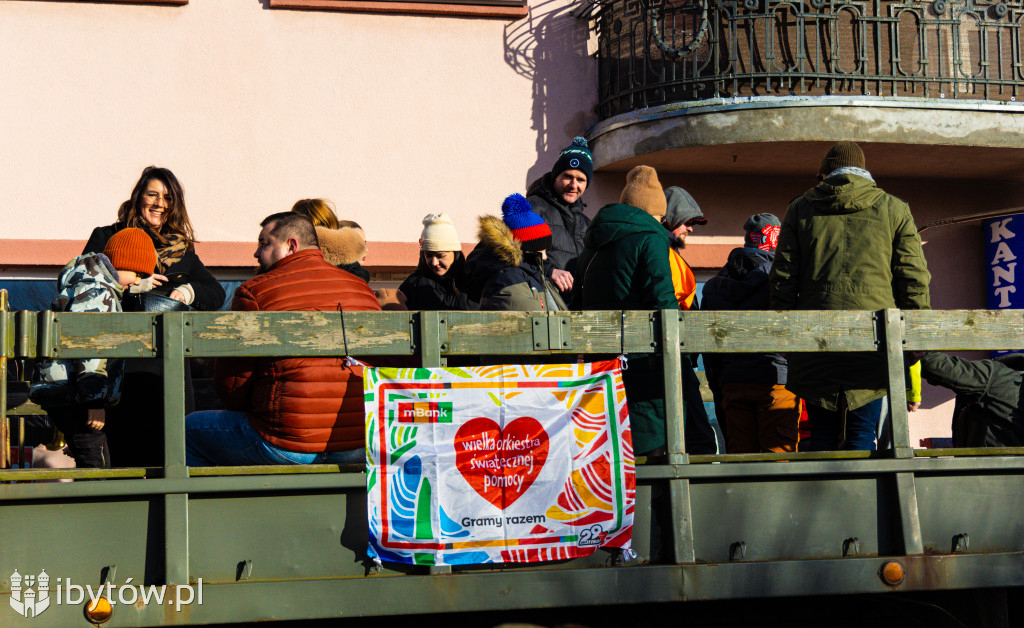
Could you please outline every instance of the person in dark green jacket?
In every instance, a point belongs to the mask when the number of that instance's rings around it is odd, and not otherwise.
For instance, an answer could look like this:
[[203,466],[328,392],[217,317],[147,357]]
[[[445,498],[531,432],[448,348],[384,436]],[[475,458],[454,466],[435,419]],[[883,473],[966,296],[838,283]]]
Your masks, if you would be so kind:
[[[819,168],[819,184],[791,202],[782,225],[769,285],[772,310],[878,310],[887,308],[928,309],[930,276],[909,205],[877,187],[865,165],[864,154],[856,143],[845,141],[833,145]],[[888,413],[886,364],[884,354],[795,353],[789,356],[790,369],[787,388],[807,402],[811,428],[810,449],[815,450],[854,449],[875,450],[875,434]]]
[[[672,242],[670,234],[658,221],[666,212],[666,199],[655,170],[647,166],[636,166],[627,176],[627,182],[618,204],[608,204],[598,212],[584,238],[584,246],[576,269],[574,306],[587,310],[653,309],[678,311],[679,307],[672,281],[669,253]],[[666,443],[663,376],[660,357],[643,355],[628,359],[623,376],[630,417],[634,452],[639,455],[660,455]],[[691,453],[715,453],[717,449],[714,432],[705,421],[685,421],[686,450]]]

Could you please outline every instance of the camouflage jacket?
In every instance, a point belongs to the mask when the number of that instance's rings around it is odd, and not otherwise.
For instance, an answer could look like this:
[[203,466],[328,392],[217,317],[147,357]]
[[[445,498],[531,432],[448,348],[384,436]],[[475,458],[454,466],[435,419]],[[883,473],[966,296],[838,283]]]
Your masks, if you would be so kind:
[[[115,405],[120,398],[124,364],[122,359],[74,359],[70,360],[42,360],[37,364],[30,387],[29,398],[44,408],[79,405],[98,408]],[[71,259],[58,276],[59,295],[51,304],[51,311],[64,312],[122,312],[121,299],[123,288],[118,282],[117,272],[107,257],[99,253],[91,253]]]

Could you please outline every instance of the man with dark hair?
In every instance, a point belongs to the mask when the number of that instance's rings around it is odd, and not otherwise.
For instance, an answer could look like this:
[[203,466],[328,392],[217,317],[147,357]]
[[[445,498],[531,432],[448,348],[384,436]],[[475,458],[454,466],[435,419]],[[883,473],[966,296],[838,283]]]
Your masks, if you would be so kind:
[[254,256],[259,262],[259,273],[267,272],[271,267],[284,257],[299,251],[314,248],[319,248],[315,227],[310,219],[304,215],[292,212],[281,212],[267,217],[261,223],[262,230],[258,238],[258,247]]
[[[349,365],[345,358],[243,358],[217,359],[215,366],[215,385],[225,409],[191,413],[186,419],[186,449],[188,466],[275,464],[306,464],[324,462],[358,462],[364,460],[364,425],[362,369]],[[314,228],[309,218],[289,211],[265,218],[254,255],[260,266],[260,274],[239,286],[232,300],[233,311],[380,311],[376,297],[364,281],[326,262],[318,246]]]
[[591,222],[583,212],[585,205],[581,199],[590,182],[593,174],[593,159],[585,138],[575,137],[571,145],[562,150],[551,170],[528,186],[527,199],[535,212],[541,216],[552,232],[552,245],[547,249],[546,274],[562,293],[563,297],[568,297],[573,285],[573,275],[578,257],[583,249],[583,238]]
[[[783,221],[770,277],[770,305],[771,309],[833,310],[928,309],[930,276],[909,205],[877,187],[869,171],[861,148],[852,141],[840,141],[828,151],[818,171],[819,184],[792,201]],[[887,388],[888,377],[884,354],[795,353],[790,355],[787,388],[806,401],[811,425],[810,449],[822,451],[839,449],[874,450],[876,431],[888,415]]]

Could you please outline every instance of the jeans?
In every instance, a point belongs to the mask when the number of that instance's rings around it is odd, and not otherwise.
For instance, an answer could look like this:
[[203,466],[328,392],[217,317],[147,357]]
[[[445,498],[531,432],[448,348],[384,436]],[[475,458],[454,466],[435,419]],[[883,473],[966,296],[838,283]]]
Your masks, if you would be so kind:
[[[889,406],[886,396],[854,409],[845,409],[845,398],[840,399],[841,409],[834,411],[828,410],[808,403],[807,408],[810,423],[810,451],[861,450],[874,451],[876,434],[887,418]],[[845,413],[845,434],[843,429],[844,421]]]
[[196,411],[186,417],[186,460],[189,467],[210,466],[280,465],[327,463],[336,464],[364,462],[365,458],[365,448],[334,452],[296,452],[278,448],[264,439],[251,427],[246,413],[225,410]]

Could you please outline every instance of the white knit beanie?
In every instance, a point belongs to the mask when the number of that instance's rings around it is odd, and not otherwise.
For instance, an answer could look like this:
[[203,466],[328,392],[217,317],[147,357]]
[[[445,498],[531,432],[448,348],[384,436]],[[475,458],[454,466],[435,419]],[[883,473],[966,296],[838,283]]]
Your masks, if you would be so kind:
[[461,251],[461,244],[452,220],[445,213],[435,214],[431,213],[424,217],[423,222],[424,228],[421,234],[421,250],[433,252],[448,251]]

